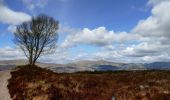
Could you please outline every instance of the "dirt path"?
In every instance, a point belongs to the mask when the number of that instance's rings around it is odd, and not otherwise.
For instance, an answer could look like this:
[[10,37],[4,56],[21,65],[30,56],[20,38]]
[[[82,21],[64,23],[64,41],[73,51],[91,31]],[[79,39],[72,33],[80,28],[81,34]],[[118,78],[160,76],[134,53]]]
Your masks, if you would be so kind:
[[11,77],[10,71],[0,71],[0,100],[11,100],[8,90],[7,86],[8,82],[7,80]]

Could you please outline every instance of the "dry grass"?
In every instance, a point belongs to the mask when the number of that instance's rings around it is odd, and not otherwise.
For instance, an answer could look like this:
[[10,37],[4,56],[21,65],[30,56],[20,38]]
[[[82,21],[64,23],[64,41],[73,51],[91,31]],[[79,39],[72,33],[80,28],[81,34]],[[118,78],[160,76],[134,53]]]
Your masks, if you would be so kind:
[[170,100],[170,71],[131,71],[109,72],[89,72],[69,73],[71,74],[66,73],[58,74],[48,70],[40,68],[36,66],[31,66],[27,65],[27,66],[18,67],[16,71],[11,72],[12,76],[13,77],[9,80],[9,84],[8,86],[10,94],[13,99],[14,100],[47,100],[111,100],[113,96],[118,100],[124,100],[126,97],[126,100]]

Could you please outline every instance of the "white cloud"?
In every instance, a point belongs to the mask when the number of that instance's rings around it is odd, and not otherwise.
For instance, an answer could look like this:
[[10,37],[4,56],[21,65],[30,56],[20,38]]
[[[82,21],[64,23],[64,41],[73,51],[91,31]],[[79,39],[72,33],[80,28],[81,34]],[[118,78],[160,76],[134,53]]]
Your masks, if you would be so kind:
[[31,16],[23,12],[20,12],[14,11],[10,9],[2,3],[0,5],[0,13],[1,11],[0,16],[0,22],[5,24],[9,24],[16,25],[22,23],[22,22],[30,20]]
[[60,24],[58,32],[60,34],[73,34],[79,32],[77,31],[81,31],[81,29],[74,28],[67,26],[62,25]]
[[[114,60],[124,62],[122,61],[131,62],[143,62],[164,61],[169,61],[170,59],[170,30],[169,25],[170,27],[170,17],[169,13],[167,9],[170,8],[170,1],[168,0],[150,0],[149,2],[152,6],[151,15],[146,19],[141,20],[132,30],[131,33],[123,32],[116,32],[107,30],[105,27],[101,27],[94,29],[91,30],[87,28],[77,31],[73,34],[68,35],[65,40],[62,44],[63,47],[72,47],[80,44],[84,44],[93,45],[101,47],[108,48],[101,51],[98,51],[92,54],[88,54],[89,58],[96,59]],[[115,47],[115,43],[117,43],[121,46],[123,44],[125,44],[131,41],[136,41],[131,43],[133,44],[125,45],[124,47],[120,48]]]
[[[132,46],[127,49],[128,55],[125,56],[135,56],[139,58],[141,58],[145,61],[170,61],[169,57],[170,55],[170,27],[169,29],[170,23],[170,17],[169,13],[167,9],[170,9],[170,1],[168,0],[150,0],[149,3],[153,5],[153,7],[151,11],[151,16],[150,16],[146,19],[139,21],[139,22],[136,27],[132,30],[132,33],[136,34],[140,34],[141,36],[142,43],[139,44],[135,46]],[[128,51],[129,49],[130,51],[130,52]]]
[[126,48],[123,52],[125,56],[136,57],[152,56],[157,56],[162,54],[166,54],[170,53],[169,51],[170,49],[170,44],[169,46],[165,45],[161,45],[160,43],[156,43],[155,41],[155,44],[151,44],[146,42],[143,42],[137,45],[133,45],[129,47]]
[[0,60],[6,60],[19,59],[25,59],[25,57],[21,50],[17,48],[13,48],[9,46],[7,46],[3,48],[0,48],[0,53],[1,57]]
[[98,28],[91,30],[87,28],[81,29],[83,30],[78,31],[73,34],[68,35],[62,45],[64,47],[70,47],[80,44],[85,44],[97,46],[107,46],[108,48],[108,45],[112,45],[114,43],[125,43],[126,41],[135,40],[136,40],[137,37],[138,39],[138,35],[136,34],[131,34],[124,32],[117,32],[105,30],[107,29],[104,27],[98,27]]
[[161,2],[168,1],[170,0],[149,0],[148,3],[150,5],[154,6],[161,3]]
[[16,26],[14,25],[9,25],[7,29],[9,32],[14,33],[16,30]]
[[22,0],[23,4],[27,7],[27,9],[31,10],[31,11],[37,8],[42,8],[47,5],[48,1],[49,0]]
[[[45,55],[41,56],[38,60],[44,62],[51,63],[49,62],[54,63],[64,63],[73,61],[75,58],[72,58],[73,54],[72,56],[68,51],[62,51],[58,49],[57,48],[56,53],[49,55]],[[23,59],[27,59],[24,54],[22,50],[20,48],[16,47],[4,46],[6,47],[0,48],[0,56],[1,54],[0,60],[8,60]]]
[[169,34],[170,28],[169,29],[170,23],[170,17],[169,13],[167,9],[170,9],[170,1],[164,1],[166,2],[162,2],[158,5],[154,6],[151,13],[153,14],[145,20],[141,20],[138,24],[133,30],[133,33],[137,33],[143,35],[145,37],[149,37],[147,36],[154,37],[165,37],[170,38],[170,32]]

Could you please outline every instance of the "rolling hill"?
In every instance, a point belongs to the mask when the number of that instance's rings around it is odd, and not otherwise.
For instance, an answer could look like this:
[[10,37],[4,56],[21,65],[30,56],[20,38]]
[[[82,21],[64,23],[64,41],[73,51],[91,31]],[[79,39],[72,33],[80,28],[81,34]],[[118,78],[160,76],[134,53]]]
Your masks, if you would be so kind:
[[[124,70],[170,70],[170,62],[162,62],[144,63],[145,64],[139,63],[118,63],[101,60],[97,61],[93,61],[83,60],[85,61],[80,61],[71,63],[63,64],[41,63],[39,62],[36,64],[44,68],[46,68],[52,70],[56,72],[68,72],[85,71],[107,71]],[[27,61],[23,60],[9,60],[7,61],[0,61],[0,70],[8,70],[16,66],[21,65],[27,64]]]

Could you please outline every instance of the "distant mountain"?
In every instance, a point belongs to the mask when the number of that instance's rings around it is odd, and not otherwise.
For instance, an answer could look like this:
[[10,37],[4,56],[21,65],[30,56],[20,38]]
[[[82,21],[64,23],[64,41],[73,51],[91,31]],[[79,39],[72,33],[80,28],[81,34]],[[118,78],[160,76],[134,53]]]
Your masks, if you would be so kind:
[[154,63],[145,64],[144,66],[149,70],[155,69],[156,70],[170,70],[170,62],[152,62]]
[[28,63],[28,61],[23,59],[18,59],[20,60],[2,60],[0,61],[0,65],[23,65]]
[[12,69],[12,68],[16,66],[14,65],[0,65],[0,71],[3,71]]
[[[86,70],[91,71],[108,71],[123,70],[143,70],[147,69],[142,65],[144,64],[140,64],[126,63],[118,63],[101,60],[97,61],[90,61],[84,60],[86,61],[80,61],[68,64],[66,64],[70,70],[71,68],[72,70],[73,71],[76,67],[77,69],[75,70],[82,71]],[[65,67],[66,69],[68,68],[66,67]],[[57,68],[56,69],[57,71]]]
[[129,63],[127,64],[123,65],[125,66],[121,66],[121,70],[146,70],[147,68],[143,65],[145,64],[135,63]]
[[115,66],[111,65],[96,65],[92,67],[94,71],[111,71],[120,70],[120,67]]
[[1,60],[0,63],[0,71],[10,70],[11,69],[18,65],[23,65],[27,63],[27,61],[25,60]]
[[139,63],[118,63],[105,61],[101,60],[102,61],[81,61],[73,63],[66,64],[61,67],[53,67],[53,69],[51,70],[62,72],[62,71],[65,72],[83,71],[107,71],[124,70],[170,70],[170,62],[157,62],[145,64]]
[[[46,68],[52,70],[56,72],[67,72],[84,71],[107,71],[124,70],[170,70],[170,62],[158,62],[142,64],[140,63],[118,63],[101,60],[97,61],[93,61],[83,60],[85,61],[80,61],[72,63],[64,64],[58,64],[40,63],[40,62],[36,64],[44,68]],[[14,67],[19,65],[23,65],[29,63],[25,60],[9,60],[7,61],[0,61],[0,70],[8,70]]]

